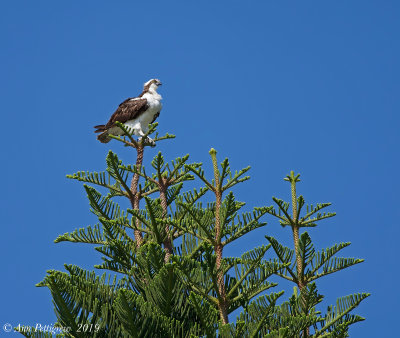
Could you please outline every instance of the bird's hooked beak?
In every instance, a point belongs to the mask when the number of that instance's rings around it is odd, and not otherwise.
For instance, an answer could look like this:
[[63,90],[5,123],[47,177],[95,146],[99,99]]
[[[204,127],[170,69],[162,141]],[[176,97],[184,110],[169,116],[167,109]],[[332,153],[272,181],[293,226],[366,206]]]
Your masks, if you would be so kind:
[[161,86],[163,84],[159,81],[157,81],[156,84],[157,86]]

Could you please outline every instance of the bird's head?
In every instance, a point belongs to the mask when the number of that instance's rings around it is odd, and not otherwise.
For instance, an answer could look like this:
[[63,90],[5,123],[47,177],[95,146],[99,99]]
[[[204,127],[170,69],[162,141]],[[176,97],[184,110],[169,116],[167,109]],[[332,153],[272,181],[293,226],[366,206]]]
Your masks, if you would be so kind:
[[153,91],[157,90],[158,87],[162,85],[162,83],[157,79],[152,79],[148,81],[144,84],[144,91]]

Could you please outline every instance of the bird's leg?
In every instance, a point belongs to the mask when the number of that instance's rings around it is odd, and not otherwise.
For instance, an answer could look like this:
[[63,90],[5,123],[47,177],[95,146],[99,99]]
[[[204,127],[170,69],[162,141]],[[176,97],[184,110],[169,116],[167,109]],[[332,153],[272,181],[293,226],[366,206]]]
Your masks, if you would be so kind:
[[137,133],[140,137],[138,139],[139,143],[145,135],[145,134],[140,128],[139,130],[138,128]]
[[154,140],[148,136],[147,135],[147,140],[151,147],[155,147],[156,145]]
[[[156,145],[154,140],[148,136],[146,136],[146,140],[143,141],[148,144],[152,147],[156,147],[154,146]],[[140,136],[138,140],[140,142],[145,135],[142,130],[140,130],[138,131]]]

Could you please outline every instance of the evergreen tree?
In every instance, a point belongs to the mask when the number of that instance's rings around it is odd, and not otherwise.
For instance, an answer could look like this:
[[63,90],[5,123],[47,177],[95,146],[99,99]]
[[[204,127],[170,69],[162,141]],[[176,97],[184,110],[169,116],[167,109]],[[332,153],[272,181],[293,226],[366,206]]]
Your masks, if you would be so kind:
[[[125,133],[125,137],[109,136],[125,145],[136,150],[136,164],[126,166],[111,150],[106,157],[107,169],[102,172],[80,172],[66,177],[83,182],[92,211],[98,219],[97,224],[61,235],[54,241],[91,244],[101,253],[103,262],[94,268],[106,270],[102,276],[69,264],[65,266],[66,272],[50,270],[38,286],[47,287],[51,292],[58,326],[70,329],[59,336],[78,337],[314,337],[346,337],[349,325],[364,319],[350,312],[369,294],[357,294],[341,298],[323,315],[315,308],[324,298],[317,292],[316,279],[361,262],[360,259],[333,257],[337,252],[350,244],[345,242],[317,253],[307,231],[300,235],[300,228],[316,226],[317,222],[335,214],[319,212],[330,203],[307,207],[306,215],[300,216],[305,203],[303,197],[295,195],[299,175],[291,174],[287,177],[292,189],[292,216],[289,211],[290,204],[274,198],[277,207],[255,207],[252,212],[240,212],[246,203],[237,201],[232,191],[234,186],[247,180],[249,167],[233,172],[227,159],[218,164],[216,150],[209,150],[214,172],[206,176],[201,163],[189,163],[189,154],[167,163],[160,151],[151,162],[151,173],[143,166],[144,151],[148,144],[145,137],[136,142],[131,132],[119,124]],[[260,219],[268,214],[278,218],[282,225],[292,228],[294,250],[283,246],[274,238],[266,235],[266,244],[248,251],[238,257],[224,257],[224,248],[248,233],[267,224]],[[268,280],[273,274],[297,284],[294,293],[287,301],[280,302],[283,291],[266,293],[277,284]],[[146,136],[156,133],[154,143],[175,137],[169,134],[159,137],[153,124]],[[184,191],[185,182],[194,180],[202,183],[203,187]],[[128,199],[131,208],[123,210],[116,201],[120,197]],[[23,333],[27,337],[51,336],[33,331]],[[230,315],[235,311],[240,312],[235,321]],[[277,258],[267,258],[268,253],[274,251]],[[202,203],[202,199],[211,197],[213,202]]]

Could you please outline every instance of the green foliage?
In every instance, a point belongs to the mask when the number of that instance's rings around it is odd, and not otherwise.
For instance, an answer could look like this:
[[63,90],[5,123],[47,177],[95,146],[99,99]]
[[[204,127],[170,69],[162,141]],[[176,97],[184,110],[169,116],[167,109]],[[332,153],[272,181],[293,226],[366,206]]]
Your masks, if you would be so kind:
[[345,331],[348,326],[359,321],[365,320],[365,319],[357,315],[349,315],[350,310],[351,311],[359,305],[361,301],[368,297],[371,294],[367,293],[363,293],[361,294],[356,294],[343,297],[339,298],[336,303],[336,306],[330,306],[324,319],[320,324],[322,328],[316,331],[316,338],[326,331],[332,333],[341,334]]
[[[246,203],[236,200],[232,187],[249,179],[246,175],[250,167],[232,172],[227,158],[218,165],[215,149],[210,151],[214,172],[209,180],[200,163],[189,163],[189,154],[168,162],[159,151],[150,163],[148,172],[138,156],[150,145],[145,137],[137,141],[129,130],[119,124],[125,135],[111,137],[125,146],[135,148],[138,155],[136,164],[125,164],[111,150],[106,157],[106,170],[101,172],[78,172],[66,177],[83,182],[92,212],[98,220],[97,224],[58,236],[55,242],[65,242],[94,244],[103,261],[94,268],[106,271],[101,275],[70,265],[65,265],[66,272],[50,270],[38,286],[48,288],[51,292],[58,326],[71,328],[59,336],[75,337],[343,337],[348,335],[349,326],[365,318],[351,313],[369,294],[357,294],[339,298],[335,306],[330,306],[324,315],[318,310],[324,297],[317,290],[317,279],[362,262],[362,259],[335,257],[337,253],[351,244],[343,242],[321,250],[316,248],[308,232],[299,233],[300,228],[317,226],[319,221],[335,216],[335,212],[323,212],[331,203],[322,203],[306,206],[303,196],[296,197],[296,184],[301,180],[292,172],[284,179],[291,184],[292,203],[273,197],[275,206],[254,207],[252,211],[243,211]],[[266,226],[266,215],[276,218],[282,226],[291,228],[294,240],[294,248],[285,247],[271,236],[265,236],[268,244],[248,250],[237,257],[227,257],[223,255],[224,248],[252,231]],[[274,274],[295,284],[293,295],[284,300],[284,291],[271,292],[278,284],[269,280]],[[131,207],[125,210],[117,203],[116,198],[126,198]],[[194,180],[204,186],[186,190],[186,182]],[[48,337],[45,333],[22,332],[26,337]],[[155,142],[175,137],[168,134],[162,137],[154,136]],[[152,124],[146,136],[156,133],[157,124]],[[82,325],[89,325],[97,330],[81,331]],[[238,313],[235,321],[232,313]]]
[[98,223],[94,227],[88,226],[86,229],[84,228],[77,229],[71,233],[67,233],[60,235],[56,238],[55,243],[66,241],[78,243],[101,244],[107,244],[106,239],[103,234]]
[[[281,322],[288,330],[285,334],[293,336],[328,337],[342,337],[348,335],[349,326],[364,319],[360,316],[348,314],[364,299],[370,294],[363,294],[344,297],[337,300],[337,306],[333,309],[329,307],[326,316],[320,316],[315,307],[324,299],[317,291],[317,287],[314,281],[322,277],[344,269],[364,261],[363,259],[334,257],[337,252],[350,245],[350,243],[341,243],[320,251],[316,250],[313,242],[308,232],[303,232],[299,237],[299,230],[303,227],[315,227],[319,221],[335,216],[335,213],[327,212],[322,213],[319,211],[331,205],[330,203],[319,203],[315,206],[311,205],[306,207],[306,215],[301,215],[305,201],[302,196],[296,197],[296,183],[300,181],[298,176],[292,172],[284,180],[291,182],[292,204],[274,197],[273,200],[278,207],[278,212],[272,205],[267,212],[278,219],[281,225],[291,227],[295,244],[294,250],[282,245],[273,237],[266,236],[272,247],[279,261],[287,265],[285,269],[277,273],[277,275],[296,284],[301,292],[297,295],[297,290],[287,303],[281,304],[281,313],[284,319],[289,312],[292,316],[291,323]],[[290,215],[290,206],[292,206],[293,215]]]

